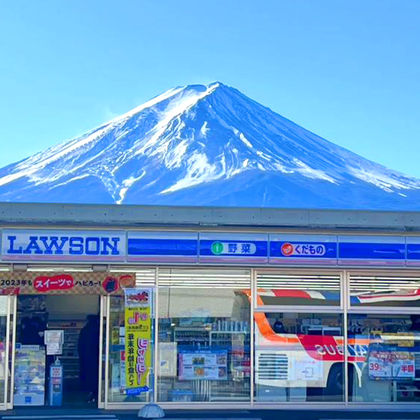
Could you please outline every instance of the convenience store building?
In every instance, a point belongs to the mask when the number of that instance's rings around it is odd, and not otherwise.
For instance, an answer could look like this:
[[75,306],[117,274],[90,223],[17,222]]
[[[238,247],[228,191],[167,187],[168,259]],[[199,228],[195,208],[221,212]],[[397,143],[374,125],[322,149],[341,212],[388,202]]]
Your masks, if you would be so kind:
[[4,410],[22,406],[62,405],[69,407],[89,406],[110,409],[133,409],[149,402],[157,402],[165,408],[288,408],[299,402],[300,408],[420,407],[420,212],[390,212],[126,206],[30,204],[0,204],[1,249],[0,276],[0,408]]

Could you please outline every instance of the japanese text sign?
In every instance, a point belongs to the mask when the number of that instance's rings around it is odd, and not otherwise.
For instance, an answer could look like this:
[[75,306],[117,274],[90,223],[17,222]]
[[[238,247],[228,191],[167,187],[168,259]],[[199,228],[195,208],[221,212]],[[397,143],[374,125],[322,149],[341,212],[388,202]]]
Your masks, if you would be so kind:
[[152,293],[152,289],[134,288],[129,288],[124,290],[125,298],[125,350],[126,382],[126,393],[130,395],[138,394],[150,391],[149,382],[149,375],[151,367],[152,358],[151,339],[151,315]]

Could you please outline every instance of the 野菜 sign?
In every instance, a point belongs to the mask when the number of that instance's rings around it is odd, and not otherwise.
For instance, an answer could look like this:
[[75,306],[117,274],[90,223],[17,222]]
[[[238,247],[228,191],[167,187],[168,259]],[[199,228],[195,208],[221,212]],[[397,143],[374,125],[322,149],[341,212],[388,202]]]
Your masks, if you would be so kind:
[[254,255],[256,252],[256,245],[251,242],[224,242],[216,241],[211,244],[211,249],[213,254],[218,255],[224,254],[225,255]]
[[250,262],[268,262],[268,236],[265,234],[239,234],[217,233],[200,233],[199,242],[199,257],[201,262],[235,261]]

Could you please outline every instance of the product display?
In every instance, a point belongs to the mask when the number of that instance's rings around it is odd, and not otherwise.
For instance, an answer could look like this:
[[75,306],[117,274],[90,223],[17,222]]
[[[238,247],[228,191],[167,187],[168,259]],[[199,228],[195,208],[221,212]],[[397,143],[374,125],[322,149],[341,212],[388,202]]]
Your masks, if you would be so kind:
[[15,368],[15,372],[14,405],[19,406],[40,406],[44,405],[45,393],[45,347],[36,345],[22,345],[16,343]]
[[63,365],[64,382],[75,381],[74,387],[79,385],[79,365],[78,342],[80,332],[85,323],[84,321],[74,320],[58,320],[48,322],[48,327],[55,330],[62,330],[63,332],[62,354],[60,355],[60,359]]

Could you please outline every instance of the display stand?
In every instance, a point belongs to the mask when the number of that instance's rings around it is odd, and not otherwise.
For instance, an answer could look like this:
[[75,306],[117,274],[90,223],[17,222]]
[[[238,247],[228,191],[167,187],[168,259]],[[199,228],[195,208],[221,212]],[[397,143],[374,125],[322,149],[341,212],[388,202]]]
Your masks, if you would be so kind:
[[55,362],[50,366],[49,379],[49,406],[61,406],[63,401],[63,368],[58,358],[56,358]]
[[15,406],[43,406],[45,393],[45,366],[46,360],[44,347],[37,345],[23,345],[16,343],[15,369],[14,390],[14,398],[13,402]]

